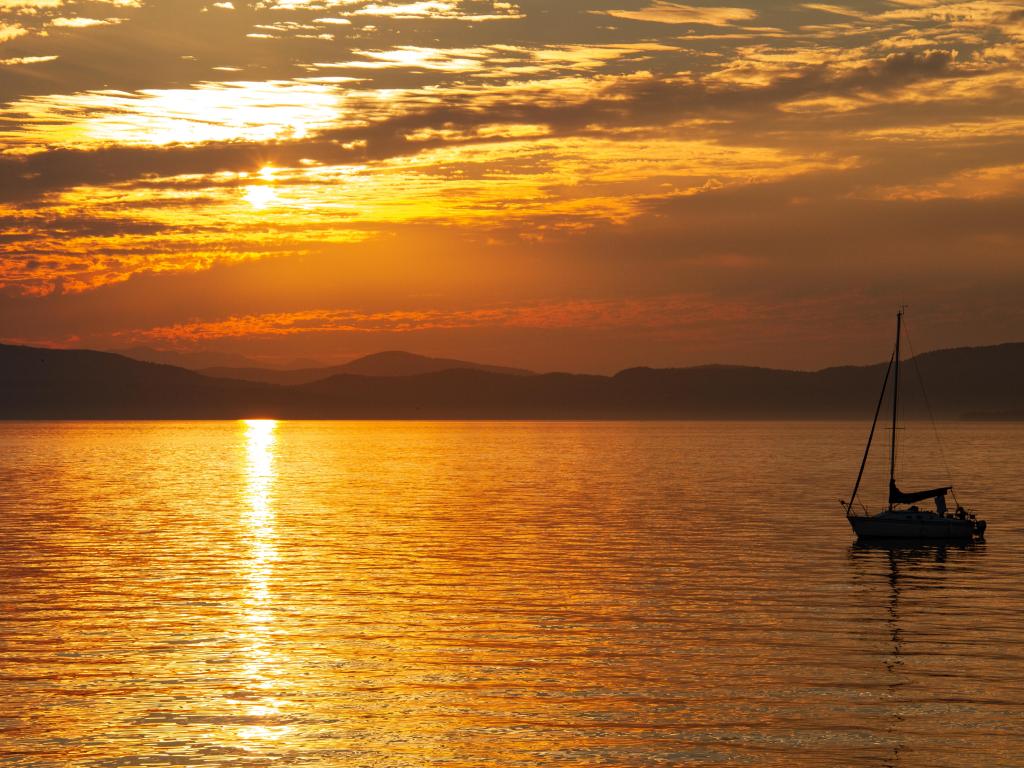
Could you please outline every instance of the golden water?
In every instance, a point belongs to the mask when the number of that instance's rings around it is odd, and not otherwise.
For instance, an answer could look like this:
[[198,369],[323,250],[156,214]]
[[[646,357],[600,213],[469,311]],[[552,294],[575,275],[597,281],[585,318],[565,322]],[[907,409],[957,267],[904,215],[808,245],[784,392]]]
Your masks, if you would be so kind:
[[[945,451],[965,501],[990,520],[988,542],[970,547],[856,548],[837,499],[849,493],[865,436],[862,424],[566,423],[318,423],[253,421],[188,423],[0,423],[0,765],[25,766],[623,766],[749,764],[763,766],[1024,766],[1024,426],[945,424]],[[908,489],[942,462],[922,438],[918,463],[904,466]],[[874,462],[866,501],[877,501],[884,483]]]

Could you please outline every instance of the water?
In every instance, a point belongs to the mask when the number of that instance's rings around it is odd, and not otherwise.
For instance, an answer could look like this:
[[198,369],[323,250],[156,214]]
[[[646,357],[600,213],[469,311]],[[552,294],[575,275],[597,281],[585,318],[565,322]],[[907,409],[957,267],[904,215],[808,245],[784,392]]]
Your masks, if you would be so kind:
[[[865,425],[825,423],[55,423],[0,423],[0,764],[15,766],[626,766],[748,764],[763,766],[1024,766],[1024,511],[1024,425],[943,424],[946,457],[960,485],[961,499],[989,519],[988,542],[970,547],[856,548],[837,499],[850,491],[865,436]],[[928,427],[906,433],[901,486],[944,481]],[[886,457],[881,452],[867,479],[867,502],[880,501]]]

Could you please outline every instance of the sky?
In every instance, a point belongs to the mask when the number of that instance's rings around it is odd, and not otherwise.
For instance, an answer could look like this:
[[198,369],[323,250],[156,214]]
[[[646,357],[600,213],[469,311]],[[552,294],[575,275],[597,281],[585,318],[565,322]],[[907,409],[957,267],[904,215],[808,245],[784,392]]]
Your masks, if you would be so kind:
[[887,359],[897,307],[906,303],[911,339],[917,350],[1024,340],[1024,8],[1018,0],[680,3],[669,0],[0,0],[0,339],[9,343],[103,349],[139,347],[240,353],[274,366],[296,359],[336,364],[367,353],[395,349],[545,370],[611,372],[625,367],[733,363],[809,369]]

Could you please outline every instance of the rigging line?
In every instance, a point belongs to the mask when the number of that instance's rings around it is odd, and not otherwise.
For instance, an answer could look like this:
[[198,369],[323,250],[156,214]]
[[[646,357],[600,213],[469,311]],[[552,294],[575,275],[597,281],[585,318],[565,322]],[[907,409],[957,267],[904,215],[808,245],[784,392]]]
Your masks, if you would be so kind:
[[907,344],[913,360],[917,378],[932,426],[934,435],[948,480],[951,485],[951,494],[958,507],[959,503],[956,493],[953,477],[939,433],[936,422],[924,384],[924,380],[921,374],[917,356],[910,339],[909,330],[905,328]]
[[[893,364],[896,357],[896,351],[894,350],[888,365],[879,398],[864,454],[850,501],[847,507],[847,516],[852,511],[852,507],[856,499],[863,476],[874,435],[885,394],[890,374],[893,368]],[[860,503],[861,508],[867,513],[867,509]]]

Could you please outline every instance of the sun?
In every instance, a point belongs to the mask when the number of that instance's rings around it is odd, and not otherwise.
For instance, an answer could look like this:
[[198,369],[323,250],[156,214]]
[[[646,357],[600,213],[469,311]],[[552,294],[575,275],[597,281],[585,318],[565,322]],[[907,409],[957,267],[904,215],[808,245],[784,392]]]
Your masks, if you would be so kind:
[[245,192],[243,197],[254,209],[262,209],[274,203],[278,200],[275,190],[271,186],[257,185],[250,185],[245,188]]

